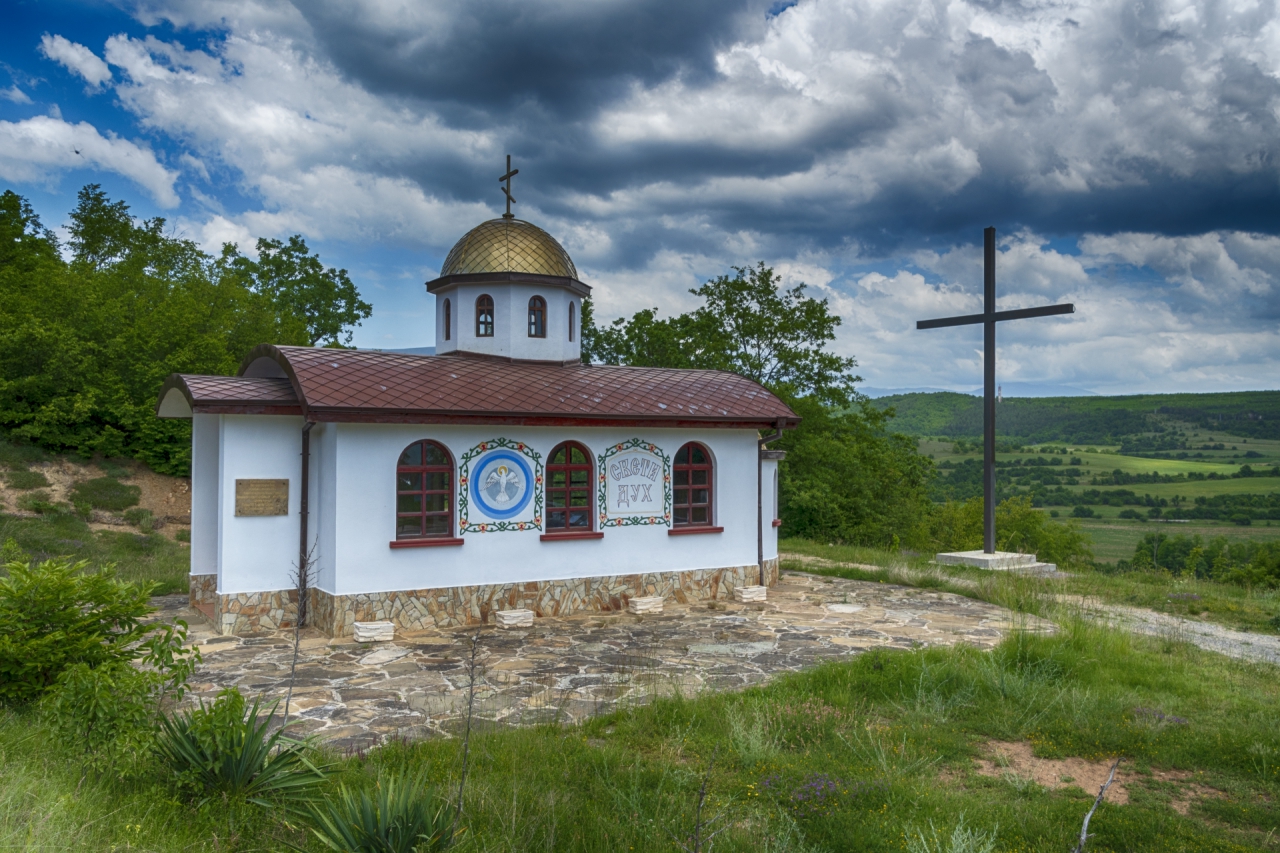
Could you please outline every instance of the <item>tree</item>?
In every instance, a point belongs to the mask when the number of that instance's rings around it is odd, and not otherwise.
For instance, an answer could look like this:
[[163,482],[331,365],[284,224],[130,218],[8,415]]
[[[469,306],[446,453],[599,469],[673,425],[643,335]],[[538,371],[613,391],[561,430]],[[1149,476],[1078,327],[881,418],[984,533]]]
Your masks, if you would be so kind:
[[[156,419],[153,408],[160,385],[170,372],[233,375],[245,353],[260,342],[307,345],[319,340],[340,341],[346,326],[369,313],[343,271],[325,270],[299,239],[267,245],[266,257],[250,267],[232,265],[238,254],[232,246],[216,261],[191,242],[166,233],[164,219],[136,220],[124,202],[110,200],[97,184],[82,188],[68,225],[70,258],[64,261],[56,239],[40,222],[24,199],[8,191],[0,199],[0,429],[54,451],[137,457],[161,473],[186,473],[190,461],[190,422]],[[264,268],[262,290],[253,274]]]
[[372,314],[372,306],[363,301],[345,269],[325,268],[317,255],[311,255],[301,235],[293,235],[286,244],[278,240],[262,239],[257,240],[258,261],[253,261],[239,254],[234,244],[225,245],[219,263],[228,270],[243,277],[250,289],[271,299],[280,315],[299,319],[304,323],[309,344],[314,346],[322,342],[330,346],[349,345],[353,335],[351,328]]
[[590,306],[584,303],[583,353],[586,358],[610,364],[730,370],[757,381],[782,398],[803,418],[798,429],[786,433],[774,446],[789,453],[780,466],[779,510],[786,534],[878,545],[920,545],[927,541],[930,504],[927,493],[933,464],[917,452],[914,440],[891,433],[887,425],[894,413],[879,411],[856,392],[855,360],[827,351],[841,319],[831,313],[827,301],[805,296],[805,284],[784,289],[774,271],[760,262],[754,267],[734,267],[735,276],[722,275],[690,291],[705,303],[691,312],[662,320],[649,308],[604,327],[595,326]]
[[[584,357],[603,363],[730,370],[754,380],[786,398],[813,397],[829,405],[848,406],[856,399],[855,359],[839,356],[826,350],[842,320],[830,313],[827,301],[804,296],[806,285],[801,283],[789,289],[782,288],[780,278],[761,261],[754,267],[734,267],[735,276],[722,275],[689,291],[706,302],[692,313],[658,320],[657,309],[647,309],[584,336]],[[584,329],[590,313],[584,308]]]

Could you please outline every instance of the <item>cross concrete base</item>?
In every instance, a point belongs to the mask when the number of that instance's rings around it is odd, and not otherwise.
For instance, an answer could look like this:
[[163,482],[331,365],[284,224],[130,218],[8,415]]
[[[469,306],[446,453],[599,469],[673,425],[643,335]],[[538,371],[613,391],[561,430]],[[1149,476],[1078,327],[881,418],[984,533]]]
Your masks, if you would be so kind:
[[1030,574],[1051,574],[1056,572],[1056,564],[1037,562],[1036,555],[1010,552],[1000,552],[988,553],[979,550],[971,551],[938,553],[935,558],[936,563],[944,565],[966,565],[996,571],[1011,571]]

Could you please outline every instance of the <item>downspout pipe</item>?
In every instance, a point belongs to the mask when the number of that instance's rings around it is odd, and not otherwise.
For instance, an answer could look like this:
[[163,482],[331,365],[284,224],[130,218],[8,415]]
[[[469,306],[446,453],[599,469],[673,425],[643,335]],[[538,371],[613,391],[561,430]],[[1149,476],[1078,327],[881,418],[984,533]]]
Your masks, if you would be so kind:
[[[309,480],[310,458],[310,431],[315,426],[315,422],[305,422],[301,434],[300,511],[300,531],[298,569],[300,576],[308,570],[309,550],[308,546],[309,518]],[[304,603],[300,600],[298,604],[299,614],[304,612]]]
[[774,432],[758,438],[757,461],[757,532],[759,585],[765,585],[765,575],[763,551],[763,510],[762,487],[762,454],[767,444],[778,439],[782,435],[783,423],[780,419],[776,424]]

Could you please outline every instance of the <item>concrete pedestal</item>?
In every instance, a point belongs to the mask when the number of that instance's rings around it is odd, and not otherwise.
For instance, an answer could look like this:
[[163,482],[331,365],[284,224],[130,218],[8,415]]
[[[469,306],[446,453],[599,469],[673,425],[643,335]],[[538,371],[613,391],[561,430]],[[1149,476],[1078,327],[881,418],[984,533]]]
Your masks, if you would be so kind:
[[639,615],[654,614],[659,614],[663,612],[663,602],[664,600],[662,596],[650,596],[648,597],[641,597],[631,598],[628,603],[628,609],[630,613]]
[[505,629],[522,628],[529,628],[533,626],[534,614],[532,610],[526,609],[512,609],[508,610],[497,611],[496,620],[498,627]]
[[359,643],[374,642],[393,642],[395,628],[394,624],[388,621],[379,621],[377,622],[354,622],[354,640]]
[[938,553],[935,558],[936,563],[944,565],[966,565],[996,571],[1010,571],[1033,574],[1051,574],[1057,571],[1055,564],[1038,562],[1035,554],[1025,554],[1010,552],[999,552],[989,553],[979,550],[971,551]]

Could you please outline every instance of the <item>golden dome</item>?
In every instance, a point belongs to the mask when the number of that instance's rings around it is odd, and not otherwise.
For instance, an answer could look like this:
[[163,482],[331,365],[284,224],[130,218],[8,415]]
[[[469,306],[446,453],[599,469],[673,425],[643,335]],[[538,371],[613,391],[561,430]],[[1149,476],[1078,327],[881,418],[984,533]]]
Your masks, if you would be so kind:
[[457,242],[446,257],[440,273],[441,278],[451,275],[497,272],[516,272],[578,279],[576,269],[568,254],[551,235],[534,225],[523,220],[499,218],[484,222],[471,230]]

